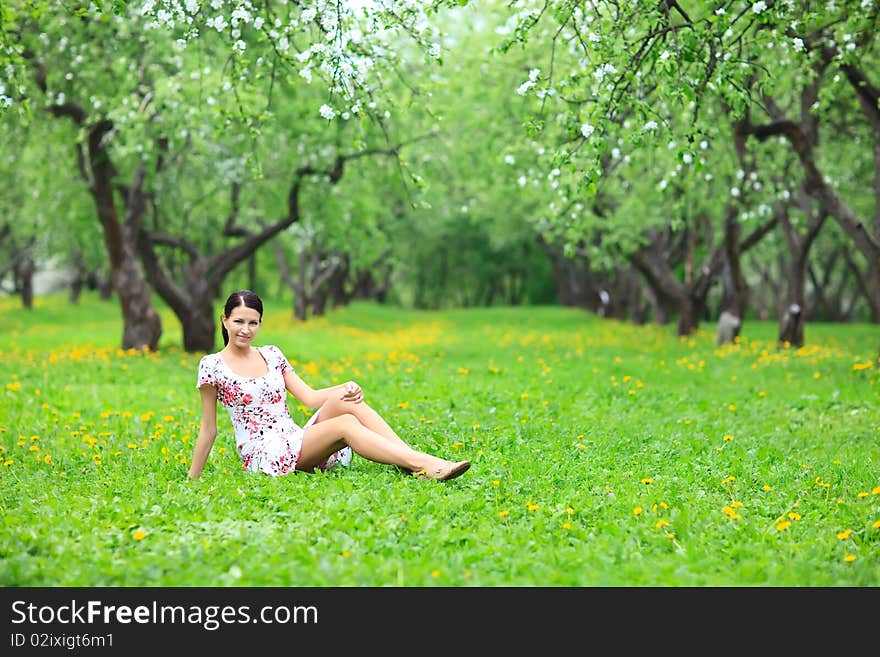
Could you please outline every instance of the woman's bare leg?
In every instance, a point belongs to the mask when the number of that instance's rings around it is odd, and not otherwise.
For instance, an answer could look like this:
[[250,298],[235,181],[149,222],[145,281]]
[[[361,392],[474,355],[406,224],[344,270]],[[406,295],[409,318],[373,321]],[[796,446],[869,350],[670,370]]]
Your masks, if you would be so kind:
[[311,471],[326,460],[330,455],[346,446],[350,446],[354,452],[367,459],[381,463],[395,465],[414,471],[443,472],[449,469],[455,463],[413,449],[401,441],[399,443],[363,425],[358,417],[348,412],[331,418],[321,418],[304,431],[302,449],[297,464],[297,470]]
[[347,413],[355,416],[363,425],[392,442],[404,447],[409,447],[390,426],[380,414],[363,401],[355,403],[332,398],[327,400],[321,408],[316,423]]
[[[386,439],[390,444],[407,449],[412,449],[388,424],[380,414],[364,402],[356,403],[335,398],[331,398],[324,403],[319,410],[315,424],[346,414],[350,414],[356,417],[362,425]],[[439,459],[444,465],[435,464],[432,468],[445,467],[454,462],[444,459]],[[401,466],[395,463],[399,467],[408,470],[413,470],[407,466]]]

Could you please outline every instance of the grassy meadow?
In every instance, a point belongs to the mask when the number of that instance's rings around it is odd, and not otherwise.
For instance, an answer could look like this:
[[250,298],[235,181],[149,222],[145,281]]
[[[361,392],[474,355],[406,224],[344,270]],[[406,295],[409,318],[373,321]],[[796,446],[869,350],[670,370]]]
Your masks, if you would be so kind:
[[[574,309],[543,307],[420,312],[358,304],[300,324],[284,302],[268,302],[259,344],[277,344],[314,388],[356,379],[369,402],[414,446],[454,459],[471,459],[472,470],[451,482],[421,481],[355,456],[349,468],[274,478],[241,470],[225,409],[218,408],[219,434],[202,478],[190,482],[186,475],[201,412],[195,378],[200,355],[183,352],[177,319],[163,308],[164,333],[158,353],[120,351],[121,324],[118,306],[87,295],[75,306],[61,296],[39,298],[33,311],[22,310],[18,299],[0,298],[0,586],[567,586],[879,586],[880,578],[880,371],[876,360],[880,331],[871,325],[807,325],[804,349],[778,349],[774,323],[748,321],[737,344],[716,348],[712,324],[685,341],[675,337],[673,326],[637,326],[604,320]],[[303,424],[310,411],[289,397],[294,417]]]

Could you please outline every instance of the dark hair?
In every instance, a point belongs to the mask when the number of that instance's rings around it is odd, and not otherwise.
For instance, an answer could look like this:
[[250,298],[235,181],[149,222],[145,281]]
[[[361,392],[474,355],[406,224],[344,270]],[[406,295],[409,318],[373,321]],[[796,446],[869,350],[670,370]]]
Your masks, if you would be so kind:
[[[263,311],[263,305],[259,296],[250,290],[240,290],[231,294],[227,300],[224,309],[224,317],[228,318],[236,307],[243,306],[256,310],[262,319]],[[221,327],[224,345],[227,345],[229,337],[226,329],[221,322]]]

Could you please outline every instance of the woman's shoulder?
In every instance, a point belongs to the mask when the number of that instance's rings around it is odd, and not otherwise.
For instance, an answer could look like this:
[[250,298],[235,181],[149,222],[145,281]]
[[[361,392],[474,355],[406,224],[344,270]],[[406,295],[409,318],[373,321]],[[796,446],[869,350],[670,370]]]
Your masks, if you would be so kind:
[[221,358],[220,352],[216,352],[203,355],[199,363],[200,367],[213,365],[218,364]]
[[278,346],[269,344],[257,348],[269,364],[281,368],[283,370],[289,367],[287,359],[282,350]]

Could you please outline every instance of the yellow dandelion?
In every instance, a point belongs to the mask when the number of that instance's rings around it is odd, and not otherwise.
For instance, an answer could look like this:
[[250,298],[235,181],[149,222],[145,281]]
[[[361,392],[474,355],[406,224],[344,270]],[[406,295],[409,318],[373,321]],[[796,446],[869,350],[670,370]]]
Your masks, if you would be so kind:
[[653,483],[653,479],[649,477],[645,477],[647,478],[642,478],[640,481],[640,483],[645,484],[649,484]]
[[346,550],[345,549],[342,553],[342,557],[345,558],[347,558],[351,556],[351,555],[350,551]]
[[731,518],[735,520],[742,518],[732,507],[728,506],[724,506],[722,509],[723,512]]
[[51,456],[48,454],[46,454],[43,459],[43,461],[47,464],[51,463]]
[[732,482],[736,480],[735,476],[729,476],[725,478],[720,482],[724,485]]
[[771,486],[764,484],[766,485],[762,486],[762,490],[766,492],[768,492],[773,489],[772,488]]
[[852,533],[852,529],[847,529],[837,534],[837,538],[840,540],[845,540],[850,537]]
[[736,406],[734,404],[730,404],[728,407],[728,408],[730,411],[734,411],[736,410]]
[[731,441],[734,439],[732,435],[730,434],[726,434],[723,436],[723,440],[726,441]]
[[857,496],[859,498],[863,498],[868,496],[870,494],[866,492],[859,492]]
[[789,521],[783,521],[776,525],[776,531],[780,532],[785,530],[789,528],[791,524]]
[[734,501],[729,505],[733,508],[740,508],[744,506],[742,502],[736,501]]
[[138,541],[138,542],[143,540],[146,536],[146,532],[140,529],[137,529],[132,535],[133,540]]
[[673,539],[675,538],[675,534],[671,532],[670,532],[666,534],[666,537],[669,539]]
[[880,520],[876,520],[872,525],[872,528],[876,529],[880,529]]
[[844,558],[844,561],[848,563],[854,562],[857,558],[856,555],[851,554],[847,554]]
[[815,379],[819,379],[821,376],[822,375],[818,372],[814,372],[813,377]]
[[563,529],[565,529],[567,530],[571,528],[571,524],[569,522],[565,522],[563,525]]
[[435,570],[432,571],[431,576],[434,578],[439,578],[441,574],[441,572],[440,571],[435,569]]
[[405,402],[398,402],[397,405],[398,408],[402,408],[405,409],[409,407],[409,402],[407,401],[403,401]]
[[766,392],[762,390],[758,392],[758,396],[763,398],[764,397],[766,396]]
[[797,521],[801,519],[802,517],[801,515],[795,512],[792,512],[788,513],[788,518],[792,520],[796,520]]
[[876,495],[880,495],[880,485],[878,485],[871,490],[871,494]]
[[641,514],[643,510],[642,509],[641,507],[635,507],[633,510],[633,514],[637,516]]
[[502,518],[506,517],[509,515],[509,511],[505,509],[499,512],[498,511],[498,516]]
[[655,527],[659,529],[668,526],[670,523],[668,521],[661,519],[656,523]]

